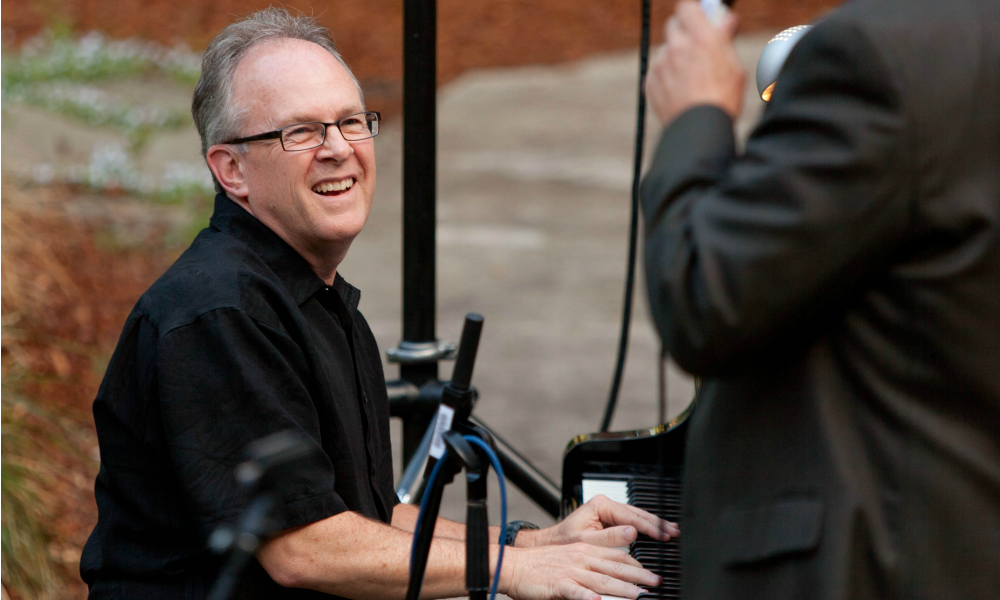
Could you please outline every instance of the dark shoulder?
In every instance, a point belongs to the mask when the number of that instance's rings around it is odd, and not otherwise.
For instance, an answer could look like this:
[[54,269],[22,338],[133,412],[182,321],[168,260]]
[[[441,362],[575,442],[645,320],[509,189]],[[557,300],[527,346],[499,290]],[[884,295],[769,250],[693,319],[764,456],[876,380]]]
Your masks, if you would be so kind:
[[995,20],[1000,14],[995,0],[951,0],[944,2],[937,0],[849,0],[820,19],[824,22],[828,18],[855,21],[868,27],[873,31],[884,31],[891,34],[894,30],[902,31],[939,30],[959,26],[964,30],[968,30],[976,25],[995,26]]
[[822,107],[823,118],[853,120],[858,116],[858,111],[850,109],[855,103],[864,107],[882,107],[900,115],[905,112],[904,101],[908,96],[906,71],[896,51],[906,37],[907,15],[895,8],[893,0],[886,2],[856,0],[849,2],[819,18],[791,51],[781,70],[771,100],[765,108],[765,114],[777,112],[783,114],[788,110],[794,116],[803,107]]
[[204,314],[223,309],[234,309],[245,313],[253,319],[277,327],[276,310],[268,310],[267,306],[295,304],[280,280],[254,251],[242,241],[213,227],[208,227],[200,232],[191,245],[177,260],[140,298],[136,310],[151,322],[161,337],[173,330],[191,324]]
[[952,141],[949,131],[960,131],[959,123],[964,120],[963,127],[973,131],[983,129],[974,119],[977,114],[993,114],[997,96],[996,65],[1000,57],[1000,2],[993,0],[853,0],[821,18],[789,56],[788,67],[795,61],[800,71],[812,69],[827,56],[834,55],[844,58],[840,64],[852,70],[853,81],[864,80],[881,81],[883,89],[894,88],[906,106],[903,110],[914,122],[919,122],[933,144],[960,147],[959,139]]
[[982,44],[996,49],[996,29],[1000,15],[1000,4],[993,0],[951,0],[945,3],[938,0],[851,0],[818,19],[812,32],[805,39],[814,34],[832,41],[837,39],[846,45],[863,38],[866,44],[877,51],[888,63],[912,76],[926,76],[928,70],[954,70],[953,59],[966,60],[980,54]]

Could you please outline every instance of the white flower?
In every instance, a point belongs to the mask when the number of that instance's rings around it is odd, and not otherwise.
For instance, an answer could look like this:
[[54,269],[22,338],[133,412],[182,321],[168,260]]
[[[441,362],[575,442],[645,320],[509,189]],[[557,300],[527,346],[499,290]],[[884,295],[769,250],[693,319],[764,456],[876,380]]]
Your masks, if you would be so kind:
[[87,182],[93,187],[101,189],[135,189],[139,187],[140,177],[129,154],[120,144],[98,146],[92,153],[87,173]]

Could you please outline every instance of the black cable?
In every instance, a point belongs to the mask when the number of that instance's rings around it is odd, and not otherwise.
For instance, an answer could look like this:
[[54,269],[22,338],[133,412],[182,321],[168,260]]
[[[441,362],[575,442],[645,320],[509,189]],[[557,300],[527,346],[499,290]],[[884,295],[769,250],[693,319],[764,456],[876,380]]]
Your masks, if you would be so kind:
[[643,157],[646,104],[644,85],[648,65],[650,18],[650,0],[641,0],[642,10],[642,20],[640,50],[640,72],[638,92],[637,122],[631,202],[632,202],[628,262],[623,303],[622,326],[620,337],[616,367],[600,430],[602,432],[608,431],[613,417],[620,390],[627,352],[634,291],[638,236],[639,190]]

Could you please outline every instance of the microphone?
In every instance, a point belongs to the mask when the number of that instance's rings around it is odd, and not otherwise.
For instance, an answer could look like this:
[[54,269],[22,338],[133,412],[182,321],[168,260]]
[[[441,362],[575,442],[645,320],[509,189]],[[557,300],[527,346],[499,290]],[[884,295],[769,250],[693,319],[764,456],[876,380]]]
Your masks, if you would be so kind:
[[769,41],[760,55],[756,69],[756,84],[761,97],[766,103],[770,100],[776,81],[785,61],[794,47],[810,28],[810,25],[799,25],[782,31]]
[[713,25],[718,26],[721,22],[725,15],[729,13],[734,0],[699,0],[700,6],[708,19]]
[[466,422],[471,411],[474,400],[471,389],[471,380],[484,320],[481,315],[474,313],[468,313],[463,327],[458,353],[450,382],[444,388],[443,402],[449,406],[456,409],[459,422]]
[[273,531],[269,516],[278,499],[272,489],[280,484],[281,474],[318,451],[317,447],[303,434],[294,430],[284,430],[250,443],[245,450],[247,459],[237,467],[235,475],[241,485],[252,492],[252,498],[234,527],[225,525],[219,527],[210,536],[208,545],[215,554],[221,555],[229,553],[229,558],[224,565],[207,597],[210,600],[226,600],[235,586],[241,573],[266,535]]

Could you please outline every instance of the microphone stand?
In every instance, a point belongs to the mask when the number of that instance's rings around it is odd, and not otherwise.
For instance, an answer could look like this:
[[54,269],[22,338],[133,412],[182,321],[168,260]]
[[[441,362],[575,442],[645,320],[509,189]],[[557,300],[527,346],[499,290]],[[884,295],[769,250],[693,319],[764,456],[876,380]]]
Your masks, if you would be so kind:
[[209,537],[209,547],[216,554],[221,555],[229,552],[229,558],[221,571],[208,595],[208,600],[226,600],[230,595],[246,565],[260,544],[262,538],[271,533],[273,526],[268,516],[278,501],[273,491],[276,477],[282,469],[309,456],[315,449],[303,435],[287,429],[248,444],[246,452],[249,458],[236,468],[236,477],[242,486],[252,491],[251,501],[241,515],[235,528],[220,525]]
[[267,530],[268,514],[275,504],[274,495],[265,492],[257,495],[241,516],[235,535],[230,531],[217,535],[220,529],[213,533],[210,545],[218,554],[217,547],[228,546],[231,551],[230,557],[217,578],[207,600],[227,600],[239,577],[249,560],[260,544],[260,539]]
[[[437,474],[426,493],[424,511],[416,526],[416,540],[413,551],[407,600],[419,600],[428,557],[444,488],[465,466],[467,483],[466,586],[472,600],[485,600],[489,589],[489,550],[486,476],[490,462],[462,436],[469,434],[476,435],[492,446],[492,440],[488,433],[468,423],[475,397],[475,391],[471,386],[471,378],[483,322],[482,316],[470,312],[466,317],[452,381],[444,385],[442,405],[437,414],[425,479],[436,470]],[[438,464],[444,449],[448,449],[443,464]],[[450,431],[447,423],[450,419]]]

